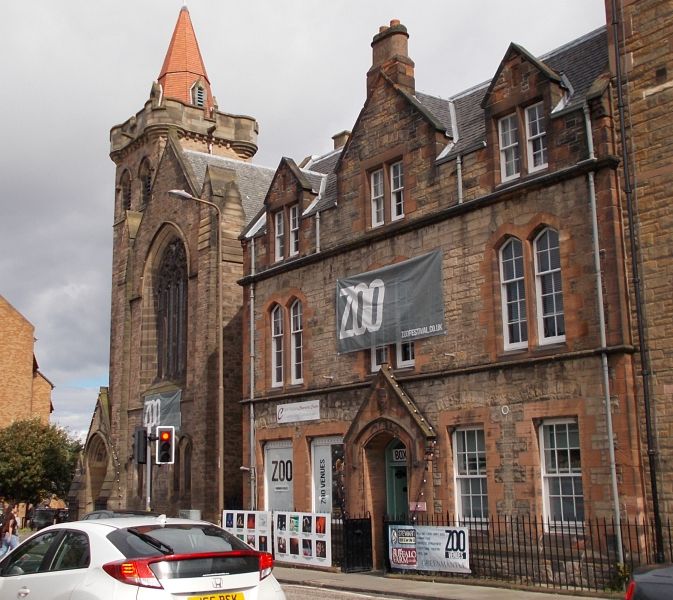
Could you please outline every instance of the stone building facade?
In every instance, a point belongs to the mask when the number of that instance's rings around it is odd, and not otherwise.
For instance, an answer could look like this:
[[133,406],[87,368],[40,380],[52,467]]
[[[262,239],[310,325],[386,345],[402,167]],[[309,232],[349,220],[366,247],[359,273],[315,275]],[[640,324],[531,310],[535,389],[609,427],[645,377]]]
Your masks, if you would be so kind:
[[[238,236],[259,209],[273,171],[249,164],[257,149],[257,122],[251,117],[226,114],[217,107],[187,8],[181,9],[162,69],[142,110],[110,131],[111,157],[116,166],[113,248],[109,387],[101,390],[73,497],[80,513],[97,508],[150,508],[173,515],[185,510],[199,510],[202,517],[217,522],[223,507],[239,507],[241,502],[240,442],[241,434],[241,293],[236,281],[242,277],[242,251]],[[134,462],[134,431],[143,425],[152,436],[159,424],[175,426],[176,448],[174,464],[152,465],[151,484],[148,495],[148,466]],[[149,443],[149,463],[154,463],[154,443]]]
[[[665,288],[671,267],[666,184],[672,173],[667,157],[670,50],[670,2],[621,2],[627,38],[615,45],[608,1],[608,24],[539,58],[512,43],[490,81],[444,100],[417,91],[406,27],[394,20],[374,37],[363,106],[351,131],[336,136],[333,152],[300,163],[285,158],[275,173],[260,216],[244,234],[243,462],[253,467],[244,486],[246,507],[372,514],[376,565],[383,564],[383,515],[450,514],[459,519],[478,521],[492,515],[531,515],[561,529],[594,517],[650,517],[655,505],[647,474],[648,434],[644,414],[641,346],[661,369],[651,383],[657,394],[653,403],[659,467],[670,473],[667,406],[670,332]],[[614,50],[628,66],[631,107],[628,136],[639,180],[637,217],[627,211]],[[638,220],[648,340],[641,339],[637,324],[630,242],[633,220]],[[442,295],[443,321],[425,321],[416,306],[426,294]],[[416,258],[440,255],[440,273],[426,277],[410,269]],[[386,279],[394,264],[409,280]],[[661,508],[671,502],[664,483]]]
[[35,339],[35,327],[0,294],[0,379],[3,383],[0,387],[0,427],[5,427],[18,420],[37,418],[44,424],[48,424],[53,407],[51,400],[51,392],[54,386],[40,370],[34,353]]

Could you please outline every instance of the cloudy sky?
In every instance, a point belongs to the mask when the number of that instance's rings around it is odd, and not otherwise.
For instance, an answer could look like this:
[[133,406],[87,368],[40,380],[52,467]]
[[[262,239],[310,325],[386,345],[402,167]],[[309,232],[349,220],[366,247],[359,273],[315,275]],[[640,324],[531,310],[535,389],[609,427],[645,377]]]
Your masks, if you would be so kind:
[[[87,431],[99,388],[108,382],[110,280],[114,169],[109,157],[109,130],[142,108],[161,66],[183,0],[23,0],[6,3],[0,23],[0,45],[5,83],[0,98],[2,126],[0,153],[0,293],[35,326],[35,353],[41,370],[54,385],[52,421],[77,434]],[[253,116],[260,124],[258,164],[275,167],[283,155],[297,160],[332,149],[331,136],[352,126],[364,101],[366,73],[371,63],[371,40],[381,26],[396,18],[407,26],[418,91],[446,98],[490,78],[512,40],[539,56],[604,24],[604,0],[316,0],[249,0],[243,3],[220,0],[189,0],[188,5],[214,94],[222,111]]]

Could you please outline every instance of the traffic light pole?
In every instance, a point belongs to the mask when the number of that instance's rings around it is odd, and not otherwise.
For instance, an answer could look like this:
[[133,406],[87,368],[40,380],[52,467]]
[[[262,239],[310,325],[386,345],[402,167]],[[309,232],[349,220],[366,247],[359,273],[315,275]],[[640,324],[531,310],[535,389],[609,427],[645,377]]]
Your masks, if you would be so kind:
[[147,441],[147,450],[146,473],[146,511],[151,511],[151,485],[152,467],[151,438],[153,437],[148,430]]

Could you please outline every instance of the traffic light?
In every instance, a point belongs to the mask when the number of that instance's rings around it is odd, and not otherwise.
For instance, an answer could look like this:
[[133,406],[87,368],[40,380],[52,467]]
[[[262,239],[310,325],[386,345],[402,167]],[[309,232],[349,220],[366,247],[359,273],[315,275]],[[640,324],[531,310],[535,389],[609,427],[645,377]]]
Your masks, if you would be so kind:
[[136,427],[133,440],[133,457],[136,464],[146,464],[147,460],[147,431],[145,427]]
[[174,464],[175,446],[175,426],[156,426],[156,464]]

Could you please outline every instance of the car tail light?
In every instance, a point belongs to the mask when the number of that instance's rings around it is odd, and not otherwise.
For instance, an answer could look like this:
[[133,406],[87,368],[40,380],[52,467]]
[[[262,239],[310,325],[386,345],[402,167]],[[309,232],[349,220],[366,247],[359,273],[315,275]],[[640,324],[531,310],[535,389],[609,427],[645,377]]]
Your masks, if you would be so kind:
[[103,565],[104,572],[123,583],[142,587],[159,588],[163,587],[150,568],[148,559],[133,559],[131,560],[126,560],[109,563]]
[[625,600],[630,600],[634,597],[636,586],[635,581],[631,580],[627,588],[625,596]]
[[272,554],[265,552],[260,552],[259,557],[259,562],[260,580],[266,577],[271,574],[273,567],[273,558]]

